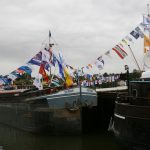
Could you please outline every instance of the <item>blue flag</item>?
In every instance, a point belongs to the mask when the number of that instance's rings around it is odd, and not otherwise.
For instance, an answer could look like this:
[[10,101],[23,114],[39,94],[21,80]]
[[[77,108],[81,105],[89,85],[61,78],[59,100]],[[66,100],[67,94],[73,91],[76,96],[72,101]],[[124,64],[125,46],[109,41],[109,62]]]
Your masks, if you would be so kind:
[[26,66],[22,66],[17,69],[25,71],[27,74],[31,74],[32,73],[32,69],[30,67]]
[[130,34],[136,39],[140,38],[139,37],[139,34],[135,31],[133,30]]

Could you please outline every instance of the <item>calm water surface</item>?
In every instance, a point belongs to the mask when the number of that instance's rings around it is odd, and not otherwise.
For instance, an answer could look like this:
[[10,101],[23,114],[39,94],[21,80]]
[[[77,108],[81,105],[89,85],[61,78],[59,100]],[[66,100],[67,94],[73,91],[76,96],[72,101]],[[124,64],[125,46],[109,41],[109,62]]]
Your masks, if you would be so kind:
[[120,150],[114,139],[113,135],[109,133],[101,133],[103,132],[95,133],[90,133],[79,136],[64,136],[40,135],[36,135],[18,130],[13,128],[7,127],[3,125],[0,125],[0,150]]

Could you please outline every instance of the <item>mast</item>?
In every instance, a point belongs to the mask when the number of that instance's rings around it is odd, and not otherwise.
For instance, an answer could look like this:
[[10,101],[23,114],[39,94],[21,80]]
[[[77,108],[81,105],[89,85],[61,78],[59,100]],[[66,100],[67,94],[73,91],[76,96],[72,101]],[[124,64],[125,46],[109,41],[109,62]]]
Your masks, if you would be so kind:
[[[55,44],[51,43],[51,33],[49,29],[49,51],[51,56],[50,60],[51,62],[52,56],[52,51],[51,53],[52,46]],[[51,76],[51,65],[50,67],[50,78]]]
[[[49,53],[51,51],[51,47],[52,47],[50,42],[51,34],[50,30],[49,29]],[[51,65],[50,67],[50,78],[51,76]],[[51,55],[51,54],[50,53],[50,55]],[[50,61],[51,61],[51,60],[50,59]]]
[[[50,59],[51,62],[52,58],[52,54],[53,56],[52,52],[52,48],[54,44],[55,43],[51,43],[51,33],[49,29],[49,47]],[[54,73],[52,76],[52,72],[51,67],[50,65],[50,82],[49,87],[53,79],[54,75]]]

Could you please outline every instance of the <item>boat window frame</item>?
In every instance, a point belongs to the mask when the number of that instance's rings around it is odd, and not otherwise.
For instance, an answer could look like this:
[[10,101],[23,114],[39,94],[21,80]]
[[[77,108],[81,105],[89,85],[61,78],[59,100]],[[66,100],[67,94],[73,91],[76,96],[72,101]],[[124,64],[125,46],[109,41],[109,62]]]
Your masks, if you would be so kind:
[[[132,95],[133,97],[137,97],[138,95],[138,90],[136,89],[132,89]],[[135,91],[135,95],[134,93]]]

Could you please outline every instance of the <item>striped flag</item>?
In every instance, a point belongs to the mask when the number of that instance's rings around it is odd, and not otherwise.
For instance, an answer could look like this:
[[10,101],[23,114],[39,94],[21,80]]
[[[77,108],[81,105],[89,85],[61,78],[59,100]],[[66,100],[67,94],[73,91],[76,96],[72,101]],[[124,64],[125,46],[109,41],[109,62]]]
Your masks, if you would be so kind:
[[114,50],[122,60],[123,59],[127,56],[127,53],[124,51],[126,50],[124,50],[118,45],[117,45],[113,48],[111,49]]

